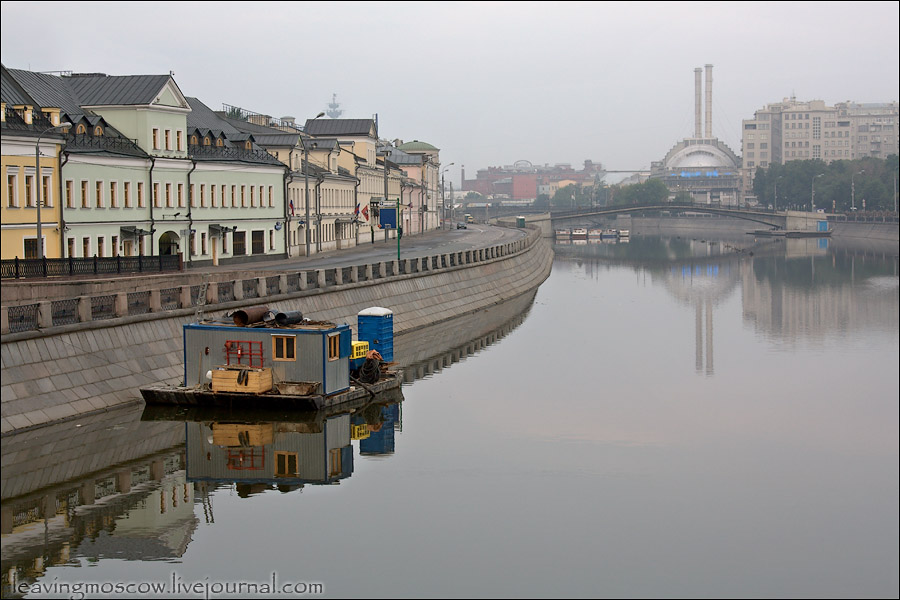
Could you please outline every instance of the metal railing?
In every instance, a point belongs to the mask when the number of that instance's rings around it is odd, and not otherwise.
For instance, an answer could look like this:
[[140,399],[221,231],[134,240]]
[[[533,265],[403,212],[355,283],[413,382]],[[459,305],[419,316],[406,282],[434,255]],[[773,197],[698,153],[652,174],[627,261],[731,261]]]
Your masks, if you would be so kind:
[[183,270],[182,256],[179,254],[173,255],[139,256],[128,257],[120,256],[115,257],[65,258],[21,259],[17,258],[0,260],[0,278],[8,279],[37,278],[153,272],[171,272]]

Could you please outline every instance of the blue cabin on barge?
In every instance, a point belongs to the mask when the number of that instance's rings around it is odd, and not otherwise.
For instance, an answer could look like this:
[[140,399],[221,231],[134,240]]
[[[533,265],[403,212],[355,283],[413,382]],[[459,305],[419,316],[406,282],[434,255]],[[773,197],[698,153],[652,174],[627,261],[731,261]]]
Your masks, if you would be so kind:
[[348,390],[350,386],[349,363],[352,350],[352,331],[348,325],[308,321],[287,325],[262,324],[243,326],[222,321],[197,323],[184,325],[184,384],[187,388],[210,382],[211,371],[224,368],[270,369],[274,382],[319,382],[318,393],[326,396]]

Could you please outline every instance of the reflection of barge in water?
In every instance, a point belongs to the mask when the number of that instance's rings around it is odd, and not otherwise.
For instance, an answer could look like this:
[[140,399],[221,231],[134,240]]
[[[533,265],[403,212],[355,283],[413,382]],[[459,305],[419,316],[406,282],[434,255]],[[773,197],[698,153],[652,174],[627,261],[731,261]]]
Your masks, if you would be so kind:
[[142,388],[141,392],[147,404],[269,408],[319,409],[356,402],[400,386],[402,377],[398,371],[389,369],[381,359],[391,361],[393,357],[393,314],[389,310],[377,307],[362,311],[358,316],[359,342],[352,341],[350,326],[305,320],[300,313],[272,313],[264,306],[233,312],[232,321],[205,321],[184,326],[185,373],[182,386],[159,385]]

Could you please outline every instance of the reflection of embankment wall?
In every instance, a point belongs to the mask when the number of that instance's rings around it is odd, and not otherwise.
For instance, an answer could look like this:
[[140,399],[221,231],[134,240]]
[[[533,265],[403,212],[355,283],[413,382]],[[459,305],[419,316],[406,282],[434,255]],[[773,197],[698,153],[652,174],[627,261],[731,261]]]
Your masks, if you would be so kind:
[[404,382],[411,382],[433,374],[478,352],[483,348],[495,343],[521,324],[533,303],[537,290],[535,289],[504,303],[467,315],[401,335],[395,341],[395,361],[404,369]]
[[[161,382],[179,383],[183,378],[182,326],[194,320],[193,311],[184,309],[165,315],[146,315],[116,324],[115,320],[80,324],[71,330],[20,339],[4,334],[2,353],[2,433],[18,430],[138,401],[140,387]],[[355,324],[358,311],[371,306],[386,306],[394,311],[395,331],[397,335],[484,309],[537,288],[551,272],[553,249],[537,235],[529,234],[529,243],[519,250],[469,264],[445,260],[441,269],[314,289],[272,298],[266,303],[271,309],[281,311],[299,310],[318,320]],[[221,316],[228,307],[207,307],[208,316]]]
[[[757,229],[770,229],[768,225],[740,219],[709,217],[636,217],[631,218],[632,233],[647,234],[694,236],[713,236],[717,234],[730,234],[751,232]],[[829,222],[833,230],[832,238],[849,238],[885,241],[900,241],[900,227],[896,224],[881,223]]]

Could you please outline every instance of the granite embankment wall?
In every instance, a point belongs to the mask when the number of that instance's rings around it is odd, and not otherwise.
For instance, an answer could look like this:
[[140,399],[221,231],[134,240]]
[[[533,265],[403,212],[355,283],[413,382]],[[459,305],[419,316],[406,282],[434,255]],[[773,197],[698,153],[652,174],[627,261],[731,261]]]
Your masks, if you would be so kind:
[[[118,292],[112,309],[123,316],[91,320],[91,297],[77,298],[79,322],[53,327],[52,302],[44,300],[36,310],[36,319],[47,327],[39,330],[9,333],[8,307],[4,307],[4,333],[0,350],[0,372],[2,376],[2,433],[26,429],[139,401],[139,387],[160,382],[177,383],[183,379],[182,325],[195,320],[195,286],[182,286],[179,301],[182,308],[171,310],[160,309],[160,290],[150,290],[151,313],[129,314],[128,293]],[[266,278],[220,283],[208,289],[215,302],[204,307],[206,316],[217,317],[237,308],[262,303],[277,311],[301,310],[311,318],[355,325],[357,312],[372,305],[391,308],[397,335],[493,306],[537,288],[551,272],[553,251],[536,228],[520,241],[473,251],[439,255],[423,259],[300,273],[296,291],[289,291],[288,274],[277,276],[274,289]],[[223,286],[232,293],[216,295]],[[231,299],[245,291],[244,299]]]

